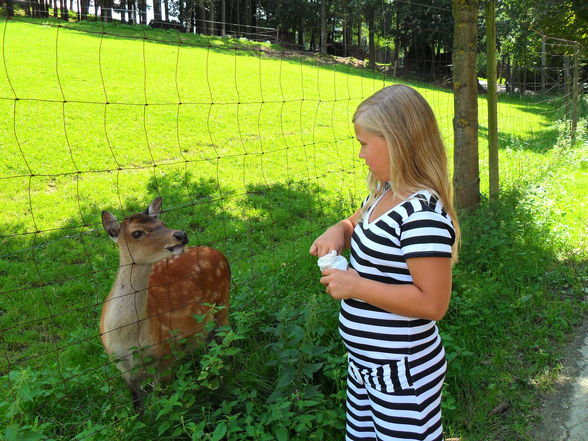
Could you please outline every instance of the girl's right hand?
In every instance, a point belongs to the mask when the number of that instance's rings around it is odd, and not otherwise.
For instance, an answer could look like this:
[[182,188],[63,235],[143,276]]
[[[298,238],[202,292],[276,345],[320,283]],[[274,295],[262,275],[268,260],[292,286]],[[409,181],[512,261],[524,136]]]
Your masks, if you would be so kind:
[[309,251],[311,255],[321,257],[333,250],[337,251],[339,255],[345,246],[345,232],[341,224],[336,224],[329,228],[313,242]]

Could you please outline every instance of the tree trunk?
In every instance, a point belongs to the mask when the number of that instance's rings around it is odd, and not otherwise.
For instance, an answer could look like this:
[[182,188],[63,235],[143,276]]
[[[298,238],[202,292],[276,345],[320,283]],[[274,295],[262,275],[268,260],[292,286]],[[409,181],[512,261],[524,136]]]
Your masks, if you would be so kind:
[[66,0],[61,0],[60,3],[61,19],[64,21],[68,21],[68,11],[67,4]]
[[430,70],[430,77],[433,81],[436,80],[436,64],[435,60],[437,55],[435,47],[433,47],[431,51]]
[[512,94],[514,94],[513,73],[512,75],[513,70],[511,60],[509,56],[506,61],[506,75],[507,81],[506,79],[507,87],[507,93]]
[[301,13],[300,18],[299,24],[298,39],[298,44],[300,47],[300,49],[304,50],[305,48],[304,35],[304,19]]
[[346,57],[348,56],[348,36],[349,18],[346,12],[345,17],[343,23],[343,56]]
[[477,206],[480,200],[480,188],[478,154],[478,130],[477,83],[476,60],[476,43],[478,0],[452,0],[452,5],[454,20],[453,75],[454,101],[454,174],[453,179],[456,208],[461,209],[471,209]]
[[373,9],[367,12],[366,16],[368,27],[369,43],[368,68],[375,69],[376,67],[376,59],[375,36],[375,21]]
[[352,39],[351,41],[352,34],[352,30],[353,22],[350,9],[349,11],[348,9],[345,21],[344,36],[344,56],[349,57],[351,54]]
[[48,17],[48,7],[46,3],[46,0],[39,0],[39,9],[38,16],[44,18]]
[[245,17],[244,24],[246,27],[246,33],[250,33],[251,30],[249,26],[251,26],[251,1],[253,0],[245,0],[245,12],[244,10]]
[[220,0],[220,5],[221,15],[220,19],[221,23],[221,27],[220,32],[221,32],[221,36],[225,36],[226,34],[226,0]]
[[106,22],[111,22],[113,17],[112,16],[112,0],[102,0],[101,9],[101,16],[103,21]]
[[575,47],[575,51],[573,60],[574,64],[573,66],[572,89],[571,116],[571,146],[575,148],[576,140],[576,135],[578,120],[578,111],[579,101],[578,101],[580,90],[580,78],[579,74],[580,70],[580,44],[576,41]]
[[215,19],[216,15],[215,0],[210,0],[210,7],[208,15],[209,35],[215,35],[216,33]]
[[357,20],[357,45],[360,50],[362,49],[361,38],[362,40],[362,20],[360,15],[358,15]]
[[196,21],[197,25],[197,32],[201,33],[202,35],[206,35],[208,31],[208,28],[206,22],[206,10],[204,6],[205,5],[199,4],[201,5],[197,6],[198,18]]
[[14,11],[13,0],[6,0],[7,16],[10,17],[14,17]]
[[326,0],[321,0],[320,9],[320,25],[321,29],[320,48],[320,53],[326,56],[327,52],[327,40],[326,17]]
[[147,24],[147,5],[146,0],[139,0],[138,4],[139,8],[139,24],[143,25]]
[[252,27],[250,31],[254,34],[254,38],[256,38],[258,33],[257,24],[257,5],[256,0],[249,0],[250,2],[250,23]]
[[161,1],[159,0],[153,0],[153,7],[154,17],[154,21],[162,21],[161,6]]
[[134,14],[134,9],[133,5],[134,5],[132,0],[126,0],[126,4],[128,19],[128,23],[132,25],[133,25],[135,21]]
[[546,39],[544,35],[542,38],[542,59],[541,80],[541,92],[543,96],[546,92],[546,76],[547,68],[546,47]]
[[[565,100],[565,117],[567,118],[569,114],[571,99],[571,76],[570,61],[570,57],[566,55],[564,58],[564,85],[563,85]],[[558,89],[560,88],[558,83]]]

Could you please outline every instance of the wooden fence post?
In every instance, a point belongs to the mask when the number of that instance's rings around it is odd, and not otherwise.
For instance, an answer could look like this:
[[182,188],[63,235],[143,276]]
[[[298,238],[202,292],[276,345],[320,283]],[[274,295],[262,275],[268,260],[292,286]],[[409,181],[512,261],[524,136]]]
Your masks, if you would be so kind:
[[488,127],[489,170],[489,192],[490,200],[494,201],[498,200],[499,194],[499,166],[498,143],[497,110],[496,69],[496,38],[495,15],[495,0],[488,0],[486,6],[486,32],[487,54],[487,79]]
[[579,83],[579,72],[580,52],[579,43],[576,43],[575,47],[573,71],[572,86],[571,118],[571,146],[574,147],[576,140],[576,135],[578,119],[578,113]]

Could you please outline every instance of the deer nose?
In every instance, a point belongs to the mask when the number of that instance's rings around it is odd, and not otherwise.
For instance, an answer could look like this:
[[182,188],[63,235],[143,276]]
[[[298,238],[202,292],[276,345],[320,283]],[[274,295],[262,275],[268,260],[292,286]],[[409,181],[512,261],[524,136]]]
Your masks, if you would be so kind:
[[174,232],[173,237],[180,242],[181,245],[184,245],[188,243],[188,237],[186,232],[181,230],[179,231]]

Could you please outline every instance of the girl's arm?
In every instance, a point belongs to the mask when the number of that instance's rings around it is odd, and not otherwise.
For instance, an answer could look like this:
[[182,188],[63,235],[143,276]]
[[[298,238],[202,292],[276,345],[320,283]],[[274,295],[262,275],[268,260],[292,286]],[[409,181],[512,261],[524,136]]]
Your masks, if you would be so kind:
[[327,269],[323,271],[322,284],[326,286],[326,290],[334,299],[344,299],[353,298],[362,300],[381,309],[401,315],[410,317],[434,320],[441,320],[447,311],[450,299],[452,282],[451,259],[444,257],[421,257],[417,258],[407,259],[407,264],[413,280],[413,284],[397,285],[383,283],[363,278],[354,270],[342,271],[334,269]]
[[309,251],[311,255],[320,257],[326,254],[332,250],[336,250],[339,255],[342,250],[350,247],[350,242],[353,231],[361,215],[361,208],[354,213],[354,214],[347,218],[342,220],[329,228],[320,236],[312,244]]

